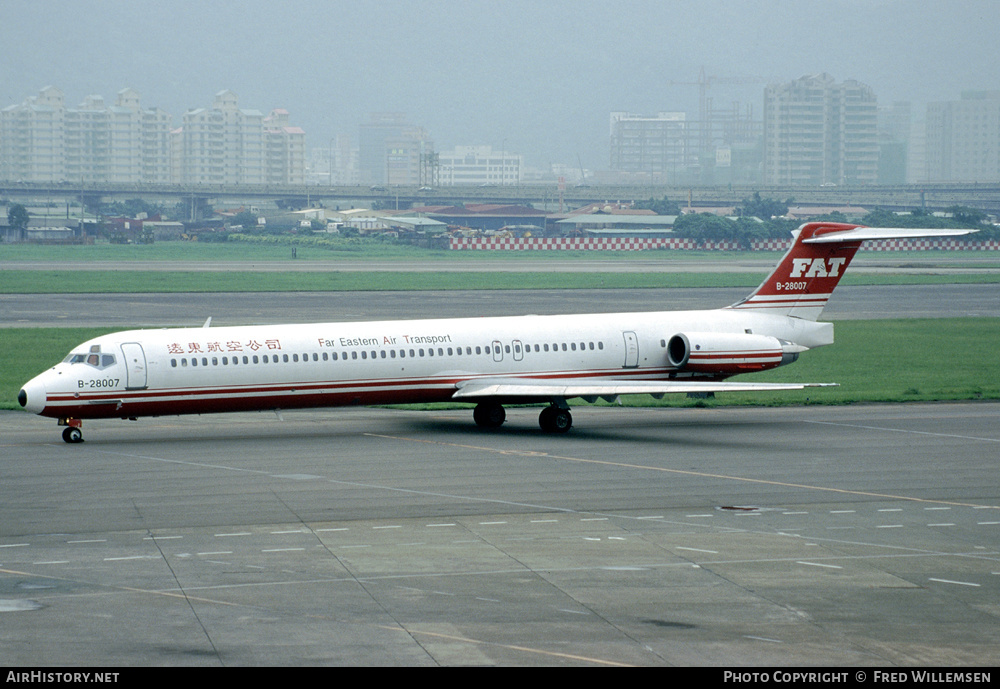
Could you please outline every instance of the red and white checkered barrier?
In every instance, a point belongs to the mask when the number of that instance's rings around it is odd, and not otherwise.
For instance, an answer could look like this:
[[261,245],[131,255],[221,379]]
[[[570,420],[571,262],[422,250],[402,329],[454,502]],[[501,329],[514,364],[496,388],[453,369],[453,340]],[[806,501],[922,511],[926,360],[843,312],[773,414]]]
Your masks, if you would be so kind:
[[[536,238],[494,238],[490,237],[472,238],[452,237],[450,241],[450,250],[499,250],[518,251],[547,250],[642,251],[655,249],[725,251],[745,250],[745,247],[735,242],[719,241],[700,241],[683,238],[594,237]],[[936,250],[971,251],[1000,251],[1000,241],[994,240],[964,242],[953,239],[901,239],[866,242],[861,250],[872,251],[913,251]],[[750,251],[786,251],[791,244],[791,239],[752,241]]]
[[499,238],[484,237],[480,238],[451,238],[449,248],[453,250],[508,250],[517,251],[540,250],[588,250],[611,251],[640,251],[658,249],[670,249],[693,250],[697,249],[720,250],[736,250],[740,248],[735,242],[707,242],[700,245],[697,240],[677,238],[654,238],[620,237],[596,238],[589,237],[541,238]]

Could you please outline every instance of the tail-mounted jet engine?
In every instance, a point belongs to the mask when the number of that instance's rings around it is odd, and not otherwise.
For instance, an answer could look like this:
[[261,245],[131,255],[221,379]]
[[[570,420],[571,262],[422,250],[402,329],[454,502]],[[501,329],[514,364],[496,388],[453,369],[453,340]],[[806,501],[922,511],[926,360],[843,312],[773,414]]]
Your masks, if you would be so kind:
[[805,348],[768,336],[743,333],[690,332],[674,334],[667,343],[667,356],[669,365],[677,369],[691,372],[729,375],[770,369],[793,362]]

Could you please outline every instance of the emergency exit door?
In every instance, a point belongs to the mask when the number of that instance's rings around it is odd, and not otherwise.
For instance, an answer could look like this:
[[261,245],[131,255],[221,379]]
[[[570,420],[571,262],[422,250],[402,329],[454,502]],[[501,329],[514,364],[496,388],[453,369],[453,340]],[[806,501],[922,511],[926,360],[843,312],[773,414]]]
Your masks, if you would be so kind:
[[623,332],[625,348],[625,357],[624,368],[634,368],[638,367],[639,363],[638,340],[635,332],[629,331]]

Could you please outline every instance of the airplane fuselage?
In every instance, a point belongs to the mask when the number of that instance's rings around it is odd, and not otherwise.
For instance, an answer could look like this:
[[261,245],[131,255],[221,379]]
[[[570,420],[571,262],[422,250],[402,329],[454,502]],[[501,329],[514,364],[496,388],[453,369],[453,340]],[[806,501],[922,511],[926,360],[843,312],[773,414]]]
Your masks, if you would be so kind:
[[693,379],[720,380],[736,373],[764,370],[794,359],[785,352],[751,346],[731,359],[730,366],[699,368],[690,362],[681,366],[671,363],[667,344],[678,333],[711,333],[761,336],[809,348],[832,343],[832,324],[721,308],[707,311],[659,312],[301,324],[123,331],[82,343],[68,358],[25,386],[28,411],[59,418],[105,418],[373,404],[450,401],[459,383],[500,378],[572,381]]

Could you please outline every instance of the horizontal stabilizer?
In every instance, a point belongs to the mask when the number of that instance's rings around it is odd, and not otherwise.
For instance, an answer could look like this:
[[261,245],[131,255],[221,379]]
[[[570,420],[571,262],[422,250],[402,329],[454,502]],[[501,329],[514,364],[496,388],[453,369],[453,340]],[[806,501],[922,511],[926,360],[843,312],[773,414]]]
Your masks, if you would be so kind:
[[919,228],[888,228],[859,227],[852,229],[827,233],[802,240],[807,244],[817,244],[874,240],[882,240],[939,237],[967,235],[978,231],[971,229],[941,229]]

